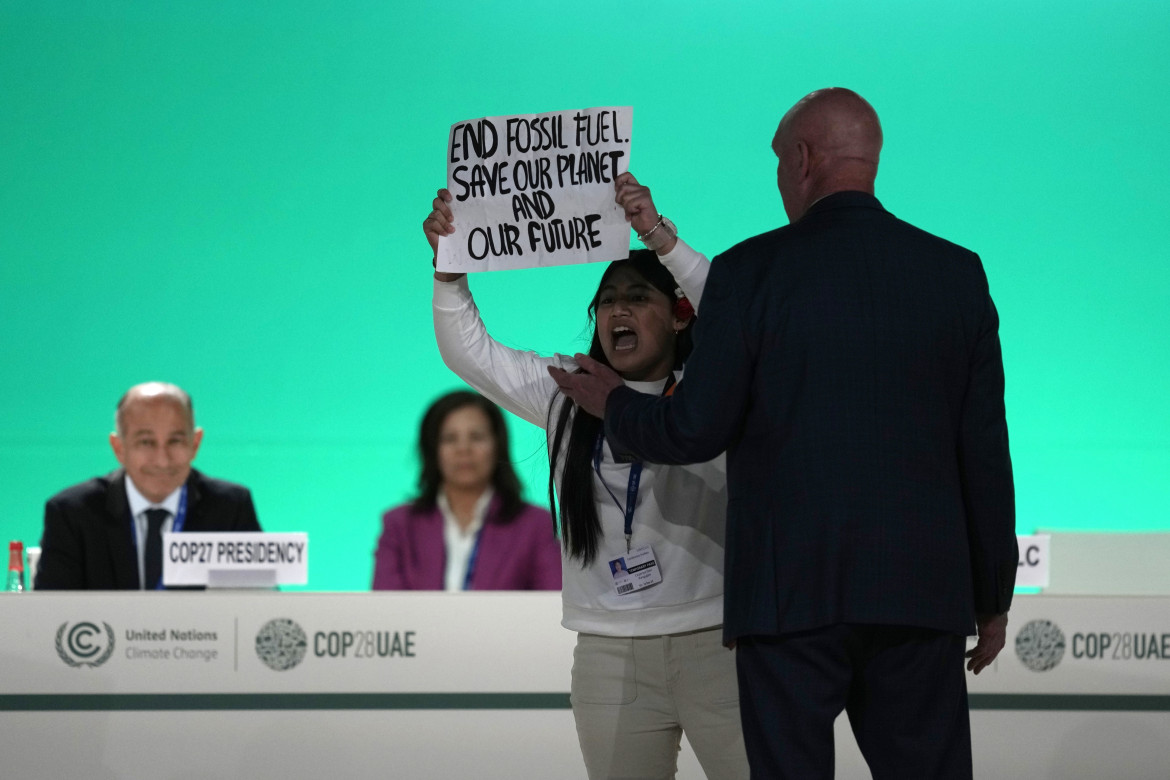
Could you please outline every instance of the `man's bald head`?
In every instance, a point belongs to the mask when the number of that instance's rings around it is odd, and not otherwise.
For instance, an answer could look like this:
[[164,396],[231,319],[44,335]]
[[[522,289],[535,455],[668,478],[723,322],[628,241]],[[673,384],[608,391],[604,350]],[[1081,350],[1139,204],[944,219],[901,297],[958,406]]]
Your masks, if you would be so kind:
[[116,432],[120,435],[125,435],[125,421],[128,410],[140,404],[172,403],[181,410],[187,421],[189,430],[193,431],[195,427],[192,402],[189,395],[182,389],[174,384],[159,382],[147,382],[132,387],[122,396],[117,405],[115,414]]
[[872,193],[882,145],[882,130],[876,113],[870,104],[853,91],[842,88],[829,88],[812,92],[796,103],[782,118],[773,140],[773,149],[778,158],[777,180],[787,214],[793,223],[799,219],[814,202],[827,195],[844,190],[854,190]]

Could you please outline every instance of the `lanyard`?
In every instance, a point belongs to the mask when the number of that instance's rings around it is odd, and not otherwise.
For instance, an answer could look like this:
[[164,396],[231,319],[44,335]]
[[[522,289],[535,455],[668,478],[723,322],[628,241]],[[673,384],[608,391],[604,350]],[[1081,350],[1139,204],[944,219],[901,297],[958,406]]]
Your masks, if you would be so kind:
[[[185,520],[187,515],[187,486],[185,483],[181,489],[176,513],[172,525],[171,531],[175,533],[181,532],[185,524]],[[138,546],[137,526],[133,514],[130,515],[131,533],[131,538],[136,550]],[[163,587],[161,580],[155,589],[162,590]]]
[[632,522],[639,488],[641,472],[643,467],[642,461],[635,461],[630,464],[630,470],[627,488],[627,499],[624,508],[605,481],[601,474],[600,469],[604,436],[603,432],[599,432],[595,443],[593,465],[599,480],[624,516],[624,531],[627,547],[627,554],[630,550],[632,535]]
[[172,525],[171,531],[174,533],[182,532],[184,526],[187,513],[187,486],[183,485],[180,495],[176,515]]
[[474,571],[476,565],[483,529],[482,525],[480,530],[476,532],[475,539],[467,563],[466,571],[463,584],[463,591],[470,590]]
[[[598,432],[594,449],[593,466],[600,482],[624,516],[624,532],[628,553],[631,547],[632,533],[632,523],[638,494],[643,463],[639,461],[631,462],[627,490],[626,503],[624,507],[602,477],[600,466],[603,452],[604,430]],[[663,397],[671,395],[677,383],[677,379],[672,373],[662,392]]]

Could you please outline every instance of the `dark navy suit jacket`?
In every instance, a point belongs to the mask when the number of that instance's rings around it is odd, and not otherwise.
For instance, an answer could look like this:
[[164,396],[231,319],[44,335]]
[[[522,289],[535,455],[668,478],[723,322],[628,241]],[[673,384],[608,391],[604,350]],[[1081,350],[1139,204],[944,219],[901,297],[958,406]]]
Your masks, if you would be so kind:
[[1013,484],[1004,405],[1004,381],[996,311],[978,255],[893,218],[869,193],[840,192],[820,200],[798,222],[742,242],[712,261],[685,379],[668,400],[620,388],[609,397],[605,430],[615,452],[659,463],[701,462],[727,450],[729,499],[725,571],[725,636],[777,635],[844,623],[919,626],[962,634],[973,634],[975,613],[1003,613],[1010,605],[1017,563]]
[[[35,589],[139,590],[138,564],[123,469],[68,488],[46,502],[41,557],[35,581]],[[193,469],[187,478],[188,504],[184,532],[232,531],[261,532],[249,490],[241,485],[207,477]]]

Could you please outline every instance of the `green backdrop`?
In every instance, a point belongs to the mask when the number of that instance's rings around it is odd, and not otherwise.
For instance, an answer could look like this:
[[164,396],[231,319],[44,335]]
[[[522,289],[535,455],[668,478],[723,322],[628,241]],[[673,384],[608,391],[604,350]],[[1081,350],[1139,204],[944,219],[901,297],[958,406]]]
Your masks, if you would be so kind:
[[[1166,188],[1170,85],[1170,5],[1161,0],[949,3],[910,1],[592,3],[220,1],[166,2],[3,0],[0,17],[0,538],[39,539],[43,500],[57,490],[115,466],[106,441],[115,401],[128,385],[150,379],[172,380],[191,391],[205,436],[197,467],[251,486],[264,528],[311,533],[312,590],[367,589],[381,510],[409,496],[415,477],[413,442],[421,410],[436,394],[460,385],[437,358],[430,319],[430,259],[419,225],[445,176],[444,151],[449,124],[466,118],[606,105],[634,106],[631,166],[691,244],[712,255],[743,238],[784,223],[769,143],[783,110],[814,87],[849,85],[873,102],[887,133],[877,193],[891,212],[981,253],[1001,313],[1020,530],[1170,530],[1170,191]],[[471,280],[488,325],[504,343],[547,352],[579,349],[597,266],[487,273]],[[514,453],[531,499],[542,501],[547,471],[541,432],[513,419]]]

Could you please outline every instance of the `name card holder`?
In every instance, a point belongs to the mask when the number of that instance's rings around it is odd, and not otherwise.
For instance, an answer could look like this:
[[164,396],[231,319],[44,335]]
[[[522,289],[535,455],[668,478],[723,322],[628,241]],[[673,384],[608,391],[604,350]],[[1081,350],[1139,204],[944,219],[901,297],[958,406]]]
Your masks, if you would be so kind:
[[270,589],[279,585],[304,585],[308,583],[308,535],[302,532],[286,533],[172,532],[163,534],[163,585],[168,586],[205,586],[209,588],[239,588]]

